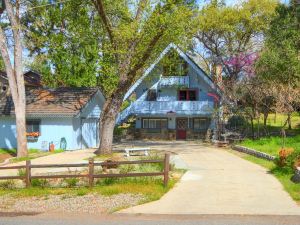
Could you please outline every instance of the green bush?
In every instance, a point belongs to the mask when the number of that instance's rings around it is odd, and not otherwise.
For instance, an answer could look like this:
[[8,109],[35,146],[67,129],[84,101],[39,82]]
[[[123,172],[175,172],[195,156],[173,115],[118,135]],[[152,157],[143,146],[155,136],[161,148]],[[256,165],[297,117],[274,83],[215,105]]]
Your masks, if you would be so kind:
[[296,164],[299,163],[300,159],[300,150],[298,149],[292,152],[292,153],[288,155],[284,161],[284,164],[283,164],[278,156],[275,160],[275,162],[277,165],[278,166],[285,169],[287,171],[292,172],[294,171],[296,166],[300,166]]
[[227,128],[233,128],[240,129],[246,127],[248,123],[246,119],[242,116],[238,115],[235,115],[231,117],[228,120],[227,124]]
[[0,188],[5,189],[12,189],[16,188],[16,184],[15,180],[4,180],[6,181],[1,181],[0,184]]
[[69,179],[65,179],[64,181],[66,184],[66,185],[68,188],[75,187],[79,181],[79,179],[77,178],[67,178]]
[[116,182],[116,178],[106,178],[102,179],[98,179],[96,182],[96,185],[110,185],[115,183]]
[[120,127],[116,126],[113,133],[115,134],[113,135],[119,136],[123,134],[123,131],[124,129]]
[[32,187],[39,187],[44,188],[48,186],[49,186],[49,181],[46,179],[32,179],[31,182]]
[[26,169],[19,169],[18,172],[18,176],[25,176],[26,174]]
[[132,172],[134,172],[136,167],[136,166],[132,164],[128,164],[126,165],[120,165],[119,167],[121,175],[122,174],[126,174]]

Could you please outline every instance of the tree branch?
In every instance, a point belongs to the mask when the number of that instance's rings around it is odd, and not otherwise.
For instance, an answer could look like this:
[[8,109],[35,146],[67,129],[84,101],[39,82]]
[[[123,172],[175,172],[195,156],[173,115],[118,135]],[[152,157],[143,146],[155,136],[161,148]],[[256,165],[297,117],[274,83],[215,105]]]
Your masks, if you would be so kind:
[[138,23],[139,22],[142,16],[142,14],[148,2],[148,0],[140,0],[139,3],[136,14],[135,19]]
[[102,0],[93,0],[93,2],[100,16],[104,26],[108,33],[110,41],[114,47],[115,43],[114,36],[112,27],[110,23],[104,8]]

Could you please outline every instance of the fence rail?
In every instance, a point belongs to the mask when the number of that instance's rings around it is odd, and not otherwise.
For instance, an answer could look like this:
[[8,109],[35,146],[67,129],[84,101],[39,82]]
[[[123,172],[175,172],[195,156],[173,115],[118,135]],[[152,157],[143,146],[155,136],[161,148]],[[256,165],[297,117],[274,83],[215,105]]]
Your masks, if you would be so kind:
[[[88,178],[89,182],[89,187],[94,187],[94,178],[114,178],[131,177],[154,176],[163,176],[164,187],[168,185],[169,177],[169,172],[170,164],[169,162],[170,158],[170,154],[165,154],[164,159],[158,160],[148,160],[126,161],[104,162],[99,163],[95,162],[93,158],[89,159],[89,163],[67,164],[46,164],[32,165],[30,160],[26,160],[26,165],[14,166],[0,167],[0,170],[25,169],[25,176],[0,176],[0,180],[20,179],[25,181],[26,187],[31,187],[31,179],[45,179],[68,178]],[[94,171],[95,166],[101,166],[105,168],[112,166],[115,166],[129,164],[145,164],[148,163],[163,163],[164,167],[162,172],[137,173],[115,174],[95,174]],[[69,167],[88,167],[88,174],[72,174],[50,175],[31,175],[31,169],[42,168],[66,168]]]

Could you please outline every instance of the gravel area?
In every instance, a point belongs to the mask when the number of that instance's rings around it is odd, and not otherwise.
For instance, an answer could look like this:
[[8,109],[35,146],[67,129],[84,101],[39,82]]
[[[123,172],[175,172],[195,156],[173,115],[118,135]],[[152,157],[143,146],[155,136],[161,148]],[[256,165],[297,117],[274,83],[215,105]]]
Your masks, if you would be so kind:
[[143,195],[124,194],[120,194],[109,196],[104,196],[97,194],[88,194],[83,196],[54,195],[42,197],[38,197],[22,198],[16,199],[9,196],[0,196],[0,211],[5,212],[51,212],[73,212],[92,213],[106,213],[114,211],[118,209],[124,208],[136,205],[144,199]]

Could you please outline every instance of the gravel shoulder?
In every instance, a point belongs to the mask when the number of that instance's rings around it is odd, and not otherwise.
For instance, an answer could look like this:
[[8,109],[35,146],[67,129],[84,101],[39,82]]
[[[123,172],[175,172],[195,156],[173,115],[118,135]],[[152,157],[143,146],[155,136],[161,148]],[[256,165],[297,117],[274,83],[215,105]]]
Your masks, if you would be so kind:
[[78,212],[82,213],[99,214],[104,214],[108,213],[113,212],[120,209],[136,205],[143,201],[144,199],[143,195],[123,194],[118,194],[110,196],[105,196],[98,194],[89,194],[82,196],[60,195],[52,195],[40,197],[34,197],[18,198],[18,199],[8,196],[0,196],[0,212],[12,212],[19,213],[17,212],[28,213],[47,213],[51,212],[66,213],[71,213]]

